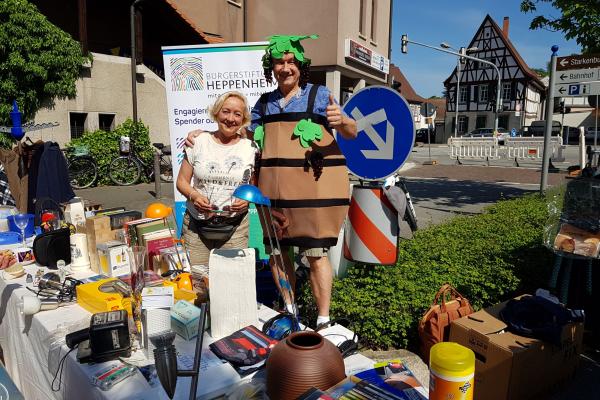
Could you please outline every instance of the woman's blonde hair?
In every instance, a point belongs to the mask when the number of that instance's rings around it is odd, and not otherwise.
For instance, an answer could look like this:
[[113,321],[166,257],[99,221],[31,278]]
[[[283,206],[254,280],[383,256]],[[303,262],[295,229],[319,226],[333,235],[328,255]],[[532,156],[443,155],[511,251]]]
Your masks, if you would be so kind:
[[221,110],[225,101],[231,97],[235,97],[239,99],[243,102],[243,118],[241,128],[243,128],[249,125],[251,120],[251,116],[248,109],[248,105],[247,98],[241,93],[237,91],[229,91],[219,96],[219,97],[212,106],[209,107],[209,115],[216,123],[218,114]]

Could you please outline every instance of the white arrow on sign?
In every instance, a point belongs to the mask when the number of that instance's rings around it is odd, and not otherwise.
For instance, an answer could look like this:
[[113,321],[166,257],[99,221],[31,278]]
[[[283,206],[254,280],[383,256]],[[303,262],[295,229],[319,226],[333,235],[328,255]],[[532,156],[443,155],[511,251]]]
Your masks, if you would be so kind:
[[583,83],[555,85],[555,89],[554,94],[555,97],[577,97],[593,95],[600,95],[600,82],[590,82],[588,83]]
[[563,59],[560,61],[560,65],[564,67],[565,66],[568,64],[569,64],[569,63],[568,59]]
[[[365,116],[361,113],[359,109],[355,107],[351,112],[352,117],[354,118],[357,124],[357,132],[364,131],[375,145],[378,150],[361,150],[362,154],[369,159],[393,159],[394,139],[394,128],[387,119],[387,116],[383,108]],[[385,142],[380,136],[374,128],[374,126],[386,120],[386,137]]]
[[600,80],[600,69],[596,68],[590,68],[586,69],[570,70],[556,72],[557,80],[556,85],[567,83],[582,83],[587,82],[596,81]]

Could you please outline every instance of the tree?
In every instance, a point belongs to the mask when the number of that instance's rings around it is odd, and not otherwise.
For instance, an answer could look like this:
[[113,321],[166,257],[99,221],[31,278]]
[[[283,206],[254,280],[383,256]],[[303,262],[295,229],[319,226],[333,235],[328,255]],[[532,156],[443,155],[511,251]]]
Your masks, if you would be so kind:
[[75,83],[79,76],[81,66],[92,58],[83,55],[79,44],[66,33],[51,23],[35,7],[26,0],[1,0],[0,5],[0,125],[10,125],[9,113],[12,108],[12,100],[17,100],[24,122],[33,118],[35,114],[44,104],[52,106],[54,98],[70,98],[76,95]]
[[562,31],[565,35],[565,39],[574,39],[582,48],[582,53],[591,53],[600,52],[600,2],[597,0],[522,0],[520,8],[522,12],[528,13],[529,12],[533,13],[537,11],[537,5],[541,3],[549,3],[562,13],[559,17],[538,15],[534,17],[530,25],[530,29],[548,29],[554,31]]
[[546,69],[542,68],[532,68],[532,69],[537,75],[541,77],[545,77],[549,75],[548,71]]

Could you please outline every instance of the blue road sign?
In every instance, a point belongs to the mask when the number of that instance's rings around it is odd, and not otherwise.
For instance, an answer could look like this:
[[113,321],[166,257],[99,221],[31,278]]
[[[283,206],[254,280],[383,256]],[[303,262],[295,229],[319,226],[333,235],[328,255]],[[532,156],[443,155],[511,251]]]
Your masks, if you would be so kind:
[[517,133],[516,128],[512,128],[510,134],[511,137],[516,137]]
[[578,95],[580,91],[580,85],[578,84],[571,84],[573,85],[569,85],[569,92],[568,90],[569,95]]
[[409,106],[405,99],[392,89],[382,86],[371,86],[362,89],[355,93],[343,107],[344,112],[357,122],[358,137],[353,140],[344,139],[341,135],[337,135],[337,142],[347,161],[348,169],[357,176],[366,180],[378,180],[390,176],[402,166],[411,153],[415,138],[415,131],[412,114]]

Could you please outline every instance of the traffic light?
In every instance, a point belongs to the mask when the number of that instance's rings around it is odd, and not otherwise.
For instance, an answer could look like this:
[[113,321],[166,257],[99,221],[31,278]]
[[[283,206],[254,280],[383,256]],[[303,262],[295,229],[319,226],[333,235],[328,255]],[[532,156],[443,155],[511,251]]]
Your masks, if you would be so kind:
[[555,98],[554,101],[553,113],[558,114],[563,114],[568,113],[570,112],[570,108],[565,107],[565,100],[560,98]]
[[407,54],[408,39],[406,34],[403,34],[401,38],[401,51],[403,54]]
[[[459,52],[461,55],[465,55],[466,53],[466,49],[465,47],[461,47],[459,50]],[[461,56],[460,59],[460,61],[461,65],[465,65],[467,59]]]

